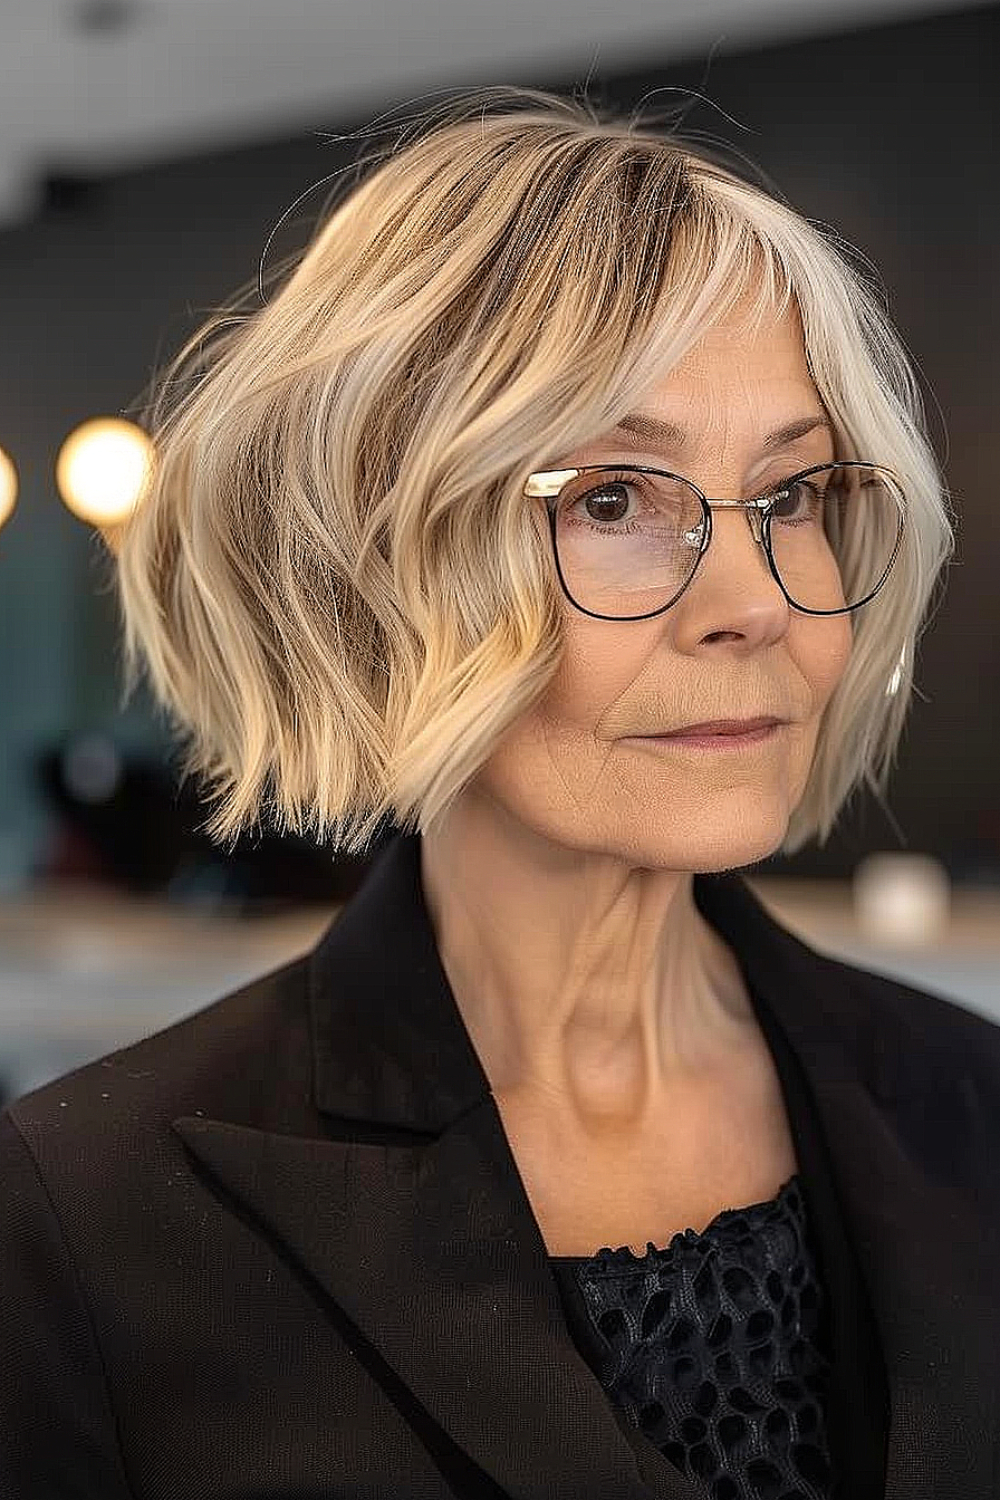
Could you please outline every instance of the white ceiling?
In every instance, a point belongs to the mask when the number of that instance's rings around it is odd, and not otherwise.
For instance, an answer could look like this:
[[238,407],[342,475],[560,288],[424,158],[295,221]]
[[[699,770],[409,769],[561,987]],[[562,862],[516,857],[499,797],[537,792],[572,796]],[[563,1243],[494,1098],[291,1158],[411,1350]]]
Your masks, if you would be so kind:
[[0,229],[21,222],[40,206],[39,178],[44,171],[98,173],[310,130],[334,130],[350,121],[372,122],[385,109],[430,102],[429,91],[487,84],[599,79],[614,69],[699,55],[704,62],[713,46],[728,50],[886,20],[963,8],[969,0],[541,0],[209,0],[0,0]]

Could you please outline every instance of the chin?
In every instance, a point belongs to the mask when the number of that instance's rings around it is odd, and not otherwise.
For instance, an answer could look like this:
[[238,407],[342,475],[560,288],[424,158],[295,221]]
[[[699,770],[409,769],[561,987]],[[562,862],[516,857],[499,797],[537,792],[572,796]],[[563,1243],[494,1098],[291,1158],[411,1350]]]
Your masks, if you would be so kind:
[[690,813],[685,821],[690,828],[679,827],[676,821],[658,837],[659,829],[650,826],[651,819],[636,834],[631,846],[621,851],[622,857],[644,868],[706,873],[718,873],[748,867],[766,860],[779,849],[787,833],[788,817],[784,811],[781,817],[763,817],[741,822],[731,819],[705,820],[698,825]]

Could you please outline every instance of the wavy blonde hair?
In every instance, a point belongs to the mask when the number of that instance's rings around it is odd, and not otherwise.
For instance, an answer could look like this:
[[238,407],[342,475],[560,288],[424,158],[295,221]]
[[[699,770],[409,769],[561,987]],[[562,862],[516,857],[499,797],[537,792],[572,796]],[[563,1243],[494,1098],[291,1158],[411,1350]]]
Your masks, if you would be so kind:
[[909,498],[903,545],[882,593],[853,615],[853,653],[825,712],[810,776],[780,852],[827,838],[840,808],[859,784],[883,791],[911,697],[915,642],[937,577],[954,547],[946,487],[933,457],[912,365],[874,286],[851,262],[851,247],[679,134],[545,91],[490,86],[421,112],[409,140],[356,163],[358,179],[318,224],[280,288],[262,305],[245,307],[246,291],[211,317],[155,379],[147,421],[156,459],[141,500],[115,543],[115,572],[124,624],[126,700],[146,668],[154,698],[185,742],[183,774],[200,773],[214,809],[205,829],[220,843],[264,822],[363,854],[387,823],[426,830],[477,772],[509,725],[547,689],[560,657],[563,610],[544,508],[522,496],[527,474],[614,424],[712,323],[745,299],[757,319],[796,305],[810,372],[837,433],[837,457],[869,458],[895,470]]

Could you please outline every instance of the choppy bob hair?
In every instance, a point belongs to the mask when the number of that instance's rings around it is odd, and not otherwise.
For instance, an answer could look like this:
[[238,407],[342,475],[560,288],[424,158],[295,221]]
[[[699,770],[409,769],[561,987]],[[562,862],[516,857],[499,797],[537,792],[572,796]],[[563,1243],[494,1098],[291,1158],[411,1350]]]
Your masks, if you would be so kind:
[[884,463],[900,476],[909,502],[902,548],[883,591],[853,615],[852,656],[826,709],[808,782],[780,850],[791,854],[814,835],[824,843],[844,802],[861,782],[883,791],[908,708],[916,639],[936,580],[954,545],[947,494],[930,445],[915,375],[873,282],[851,264],[851,247],[680,134],[546,91],[489,86],[421,111],[407,141],[356,162],[357,180],[319,223],[275,295],[240,311],[246,292],[210,318],[155,380],[148,425],[155,458],[144,492],[114,548],[125,644],[125,699],[133,694],[144,658],[155,700],[187,742],[182,774],[199,773],[214,809],[204,828],[219,843],[263,823],[361,855],[392,824],[424,831],[475,775],[510,724],[543,694],[559,663],[563,609],[544,508],[521,493],[529,473],[615,424],[714,322],[745,298],[755,319],[797,306],[811,375],[836,431],[836,456]]

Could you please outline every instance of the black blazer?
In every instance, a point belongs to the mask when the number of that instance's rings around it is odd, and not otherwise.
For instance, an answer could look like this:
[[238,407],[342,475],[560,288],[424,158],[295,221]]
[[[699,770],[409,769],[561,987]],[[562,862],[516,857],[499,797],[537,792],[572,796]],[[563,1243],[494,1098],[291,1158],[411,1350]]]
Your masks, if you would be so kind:
[[[570,1336],[546,1252],[485,1076],[446,980],[423,899],[417,835],[398,835],[379,852],[365,880],[312,951],[167,1028],[29,1093],[0,1112],[0,1500],[480,1500],[691,1500],[698,1493],[644,1435],[621,1420]],[[697,906],[729,944],[790,1045],[814,1098],[842,1214],[872,1308],[888,1381],[886,1500],[996,1500],[1000,1495],[1000,1027],[950,1002],[822,956],[775,922],[738,874],[695,876]]]

